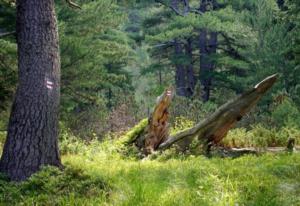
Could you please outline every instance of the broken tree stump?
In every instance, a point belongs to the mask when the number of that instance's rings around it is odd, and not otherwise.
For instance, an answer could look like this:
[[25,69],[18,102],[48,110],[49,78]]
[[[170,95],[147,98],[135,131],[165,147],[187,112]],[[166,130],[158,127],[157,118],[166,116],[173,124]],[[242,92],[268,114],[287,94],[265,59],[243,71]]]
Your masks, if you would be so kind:
[[189,139],[198,138],[206,147],[208,154],[211,146],[220,142],[226,135],[229,130],[250,110],[273,85],[277,79],[277,75],[275,74],[266,78],[251,89],[240,96],[227,103],[222,106],[211,115],[195,126],[193,128],[187,129],[172,136],[169,136],[169,125],[168,121],[169,115],[168,110],[174,95],[174,90],[171,88],[167,89],[158,99],[154,110],[148,119],[149,120],[143,120],[136,126],[137,130],[131,131],[127,134],[126,143],[130,144],[134,143],[146,156],[156,150],[163,150],[184,139]]
[[207,145],[215,144],[221,141],[226,135],[229,130],[235,125],[237,121],[240,121],[243,116],[250,110],[273,85],[276,82],[278,74],[273,75],[268,77],[259,83],[251,89],[240,96],[222,106],[216,111],[206,119],[199,123],[194,127],[183,131],[176,134],[170,137],[165,141],[159,145],[159,149],[163,150],[169,147],[180,140],[187,138],[192,138],[197,137]]
[[[147,120],[143,120],[136,126],[125,135],[125,140],[122,142],[126,144],[134,143],[139,149],[143,151],[144,154],[149,154],[156,150],[160,144],[166,140],[169,136],[169,125],[168,121],[169,117],[168,108],[169,107],[174,95],[174,91],[172,87],[166,89],[162,95],[157,98],[156,105],[153,111]],[[147,122],[147,124],[144,123]]]
[[169,125],[168,121],[169,117],[168,108],[170,106],[174,93],[172,88],[169,88],[159,97],[158,98],[156,106],[153,112],[149,118],[148,121],[148,127],[146,128],[146,132],[144,144],[144,152],[145,154],[149,154],[151,153],[158,148],[158,146],[162,143],[168,138],[169,134]]

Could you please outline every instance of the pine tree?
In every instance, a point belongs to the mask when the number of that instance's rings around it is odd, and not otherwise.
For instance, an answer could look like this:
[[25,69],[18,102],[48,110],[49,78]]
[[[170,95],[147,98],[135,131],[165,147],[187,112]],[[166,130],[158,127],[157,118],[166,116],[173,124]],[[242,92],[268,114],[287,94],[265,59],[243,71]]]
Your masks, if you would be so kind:
[[17,21],[16,25],[18,49],[19,82],[13,106],[9,123],[7,139],[5,143],[0,163],[0,171],[6,174],[11,180],[20,181],[25,179],[40,169],[44,165],[61,166],[58,148],[58,115],[60,91],[60,63],[58,41],[57,25],[54,8],[54,1],[32,0],[27,1],[17,1]]

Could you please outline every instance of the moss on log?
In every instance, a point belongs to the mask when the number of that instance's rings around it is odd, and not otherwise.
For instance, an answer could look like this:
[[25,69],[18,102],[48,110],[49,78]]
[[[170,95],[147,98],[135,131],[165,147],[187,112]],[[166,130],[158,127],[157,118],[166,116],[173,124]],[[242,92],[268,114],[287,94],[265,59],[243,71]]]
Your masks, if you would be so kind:
[[169,135],[169,125],[168,121],[169,117],[168,108],[170,106],[172,99],[174,95],[174,91],[172,87],[166,89],[162,95],[157,98],[157,101],[153,111],[149,117],[149,118],[143,120],[133,128],[126,133],[121,139],[122,144],[127,144],[134,143],[139,149],[143,151],[144,154],[149,154],[156,150],[161,143],[164,142]]
[[148,123],[148,119],[146,118],[142,120],[136,125],[127,132],[126,133],[126,134],[121,137],[120,142],[126,145],[126,144],[130,144],[135,142],[139,137],[140,136],[141,136],[144,131],[145,133],[145,128],[147,127]]

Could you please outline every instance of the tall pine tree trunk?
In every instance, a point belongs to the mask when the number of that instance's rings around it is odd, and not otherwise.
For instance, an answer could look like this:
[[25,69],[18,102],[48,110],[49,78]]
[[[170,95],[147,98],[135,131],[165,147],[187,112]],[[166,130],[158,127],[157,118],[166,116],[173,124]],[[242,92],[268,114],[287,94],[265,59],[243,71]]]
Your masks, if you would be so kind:
[[188,96],[192,96],[194,93],[194,91],[196,83],[196,79],[194,73],[193,66],[193,62],[192,45],[192,41],[189,37],[189,39],[187,39],[187,44],[185,46],[185,50],[188,61],[188,63],[186,67],[187,86],[187,94]]
[[20,181],[25,179],[40,169],[41,165],[50,165],[61,166],[57,140],[58,134],[58,116],[60,89],[60,64],[58,40],[57,24],[55,15],[54,0],[17,0],[16,4],[17,12],[17,20],[16,24],[18,51],[19,82],[11,113],[8,129],[8,133],[0,163],[0,171],[6,174],[11,180]]
[[[214,60],[212,60],[212,55],[216,54],[217,42],[217,32],[208,32],[204,29],[203,29],[200,34],[199,40],[200,54],[200,78],[201,84],[203,87],[203,96],[202,94],[203,101],[207,101],[210,99],[210,95],[211,87],[213,79],[213,74],[215,66]],[[208,39],[208,35],[209,33],[209,37]]]
[[[186,85],[185,70],[184,66],[181,64],[180,60],[183,54],[182,47],[179,40],[177,39],[176,38],[174,42],[175,52],[175,65],[176,69],[175,74],[176,94],[179,96],[183,96],[185,97],[187,96],[186,89]],[[171,6],[176,10],[178,10],[178,4],[179,4],[178,0],[171,0]]]
[[[213,73],[215,65],[213,60],[211,60],[211,56],[216,53],[217,43],[217,32],[208,32],[207,29],[203,28],[200,32],[199,37],[199,41],[200,63],[200,73],[199,71],[200,81],[203,88],[203,92],[202,97],[203,101],[208,101],[210,98],[210,94],[213,77]],[[217,2],[213,0],[200,0],[200,8],[199,10],[203,13],[213,9],[217,6]]]
[[203,87],[202,93],[202,97],[203,101],[208,101],[210,96],[210,80],[211,82],[210,75],[210,64],[208,60],[209,56],[207,45],[207,33],[206,29],[201,29],[199,37],[199,41],[200,61],[200,71],[199,73],[201,86]]
[[176,93],[178,96],[182,96],[186,97],[187,96],[186,89],[186,78],[184,65],[180,62],[180,58],[181,59],[183,54],[182,47],[179,41],[177,40],[175,40],[175,54],[176,60],[175,58],[176,63],[175,64],[176,68],[175,79],[176,89]]

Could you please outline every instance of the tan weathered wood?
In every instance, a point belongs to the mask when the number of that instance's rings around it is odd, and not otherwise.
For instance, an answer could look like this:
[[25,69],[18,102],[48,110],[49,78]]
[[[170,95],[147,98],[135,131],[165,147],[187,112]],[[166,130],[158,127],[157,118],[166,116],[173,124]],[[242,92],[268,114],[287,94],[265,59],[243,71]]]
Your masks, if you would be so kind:
[[168,108],[170,105],[174,95],[174,91],[172,88],[166,89],[164,93],[158,98],[156,105],[152,113],[148,119],[148,123],[139,125],[138,131],[130,131],[130,140],[126,140],[127,143],[133,143],[147,155],[158,149],[162,150],[168,148],[172,145],[184,139],[189,141],[196,137],[206,145],[208,152],[211,145],[218,143],[225,137],[227,133],[251,108],[255,106],[262,96],[270,89],[277,79],[277,75],[276,74],[266,78],[251,89],[240,96],[225,104],[207,118],[192,128],[183,131],[169,137],[169,125],[168,121],[169,117]]
[[167,89],[166,89],[162,95],[157,99],[156,105],[152,113],[148,119],[148,125],[143,129],[145,130],[141,131],[135,139],[135,143],[139,148],[143,150],[143,153],[148,154],[152,153],[155,149],[156,150],[161,143],[164,142],[169,135],[169,125],[168,121],[169,117],[168,108],[170,105],[174,95],[174,91],[171,87]]
[[229,130],[257,103],[266,92],[266,91],[270,89],[277,79],[277,74],[268,77],[259,83],[250,90],[246,92],[240,96],[222,106],[215,112],[210,116],[198,124],[194,127],[183,131],[176,134],[170,137],[165,141],[159,145],[158,149],[165,149],[169,147],[175,143],[185,138],[191,138],[198,137],[199,140],[203,140],[204,143],[208,145],[214,144],[220,142],[226,135]]

